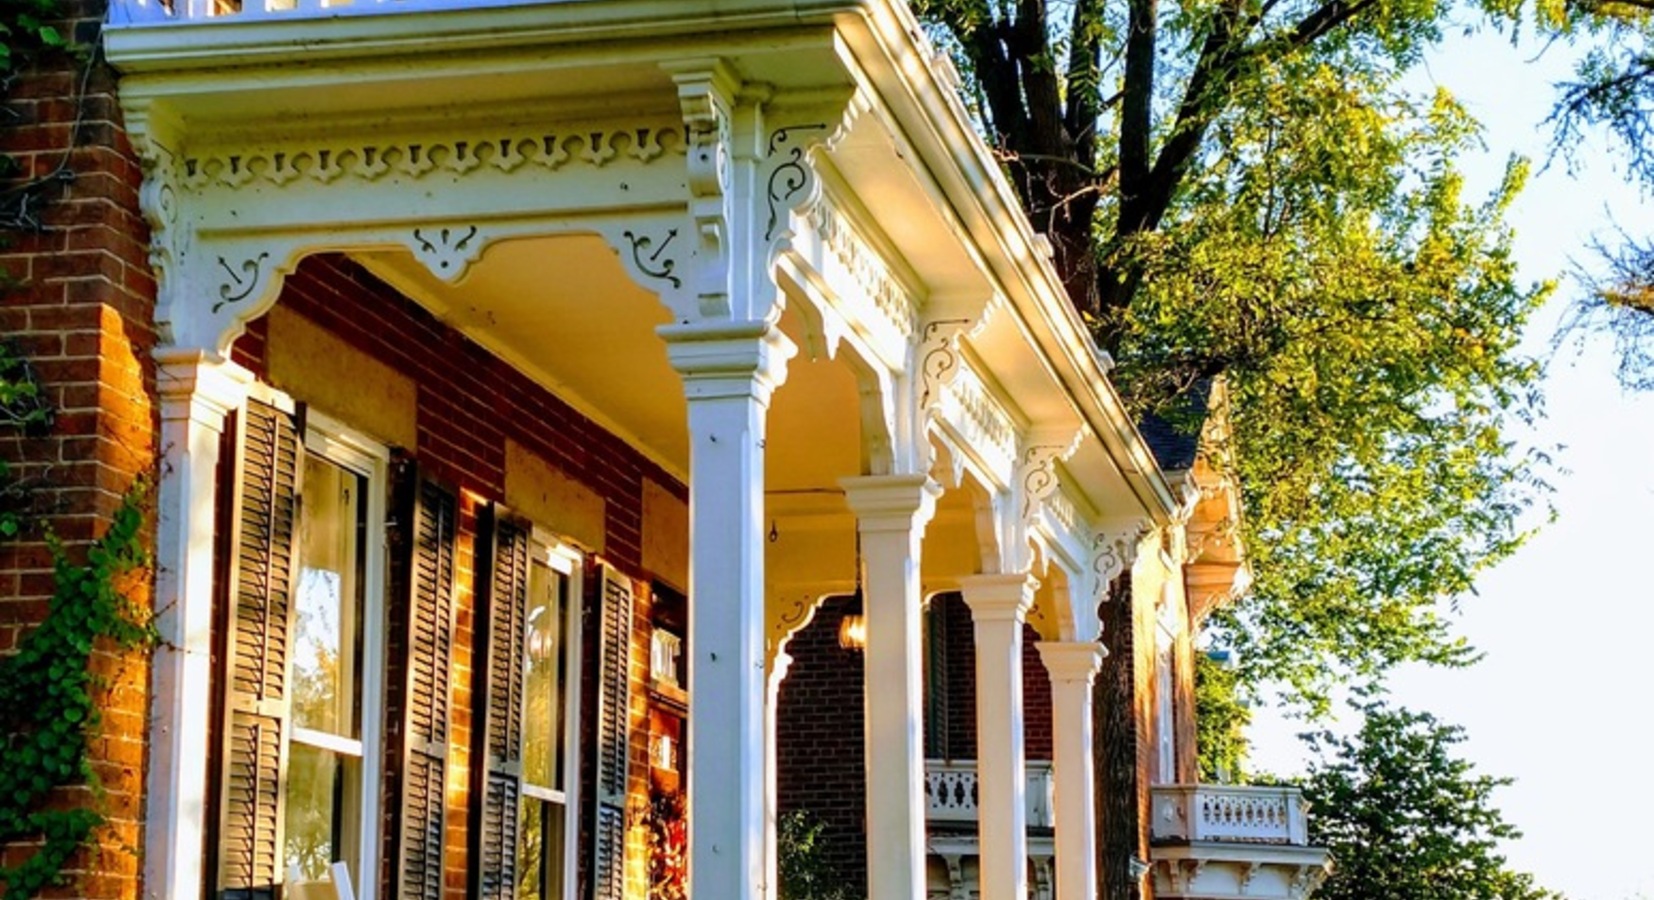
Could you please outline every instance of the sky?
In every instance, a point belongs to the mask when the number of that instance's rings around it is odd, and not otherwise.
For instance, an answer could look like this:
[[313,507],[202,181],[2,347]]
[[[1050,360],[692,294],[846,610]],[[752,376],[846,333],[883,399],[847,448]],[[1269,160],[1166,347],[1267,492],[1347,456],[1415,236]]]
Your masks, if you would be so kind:
[[[1391,679],[1394,701],[1464,726],[1469,739],[1458,748],[1486,774],[1517,779],[1496,797],[1501,810],[1525,835],[1503,848],[1513,865],[1574,900],[1654,900],[1654,773],[1646,763],[1654,757],[1654,601],[1654,493],[1654,394],[1629,395],[1615,382],[1611,340],[1603,335],[1553,349],[1558,320],[1579,289],[1565,277],[1575,262],[1589,266],[1591,236],[1613,237],[1616,225],[1635,233],[1654,234],[1654,204],[1623,179],[1623,166],[1606,141],[1581,147],[1575,167],[1549,159],[1550,128],[1543,122],[1575,51],[1566,46],[1542,47],[1531,39],[1513,49],[1507,36],[1454,33],[1412,81],[1419,88],[1447,87],[1487,126],[1485,155],[1463,161],[1469,185],[1491,190],[1511,152],[1532,158],[1537,173],[1511,213],[1522,276],[1527,280],[1563,278],[1558,292],[1527,328],[1525,350],[1545,360],[1546,418],[1535,437],[1543,445],[1560,445],[1553,501],[1559,517],[1510,558],[1478,579],[1477,594],[1461,601],[1458,630],[1487,655],[1469,670],[1403,669]],[[1268,770],[1291,771],[1303,764],[1294,724],[1265,713],[1254,727],[1255,762]]]

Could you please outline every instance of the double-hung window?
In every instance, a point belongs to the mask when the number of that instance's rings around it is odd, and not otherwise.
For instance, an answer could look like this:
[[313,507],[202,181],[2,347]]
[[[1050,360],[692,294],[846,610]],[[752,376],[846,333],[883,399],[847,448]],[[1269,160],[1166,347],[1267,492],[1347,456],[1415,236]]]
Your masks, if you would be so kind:
[[572,900],[576,882],[577,794],[579,723],[581,556],[497,507],[490,511],[486,590],[479,612],[477,684],[481,718],[472,787],[476,826],[472,835],[472,895],[483,900]]
[[388,455],[381,448],[320,415],[302,415],[284,398],[271,395],[248,400],[231,431],[233,475],[221,524],[226,577],[219,629],[220,687],[217,816],[215,895],[228,898],[274,898],[284,885],[350,878],[359,897],[372,898],[376,870],[382,701],[384,587],[383,520]]
[[523,780],[519,811],[517,900],[563,900],[574,881],[574,855],[568,851],[570,836],[579,833],[568,789],[574,780],[572,748],[578,745],[577,717],[569,714],[575,702],[578,666],[578,614],[577,557],[566,549],[535,540],[531,544],[526,615],[524,619]]

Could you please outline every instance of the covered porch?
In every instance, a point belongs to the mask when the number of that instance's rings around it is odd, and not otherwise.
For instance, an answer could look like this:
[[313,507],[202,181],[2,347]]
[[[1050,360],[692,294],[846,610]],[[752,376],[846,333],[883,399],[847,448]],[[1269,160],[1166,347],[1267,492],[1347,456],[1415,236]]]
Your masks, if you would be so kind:
[[[150,897],[198,898],[216,881],[197,849],[213,839],[199,710],[212,697],[213,539],[222,430],[254,382],[232,351],[248,324],[283,309],[283,284],[311,257],[345,258],[593,422],[687,489],[680,550],[657,546],[649,574],[687,594],[685,741],[690,894],[710,899],[775,895],[775,697],[789,670],[788,643],[828,595],[858,593],[865,599],[867,897],[908,900],[927,894],[927,826],[941,771],[927,768],[922,732],[921,607],[930,594],[959,591],[973,618],[980,745],[971,777],[981,840],[980,895],[996,900],[1028,896],[1030,799],[1021,733],[1023,624],[1033,623],[1051,677],[1054,739],[1048,803],[1056,897],[1087,900],[1095,894],[1090,679],[1099,660],[1097,606],[1147,530],[1170,524],[1179,504],[1127,417],[1036,236],[959,104],[952,75],[901,2],[642,2],[440,3],[414,2],[242,11],[120,3],[107,37],[131,134],[146,167],[143,195],[160,293],[163,476],[159,549],[163,646],[156,658],[144,882]],[[381,897],[400,865],[366,840],[353,873],[357,897]],[[597,898],[627,896],[629,850],[617,874],[593,863],[586,872]],[[559,530],[575,550],[602,557],[607,549],[572,517]],[[469,781],[460,754],[447,762],[450,786]],[[615,824],[589,809],[594,842]],[[326,413],[374,417],[372,404]]]

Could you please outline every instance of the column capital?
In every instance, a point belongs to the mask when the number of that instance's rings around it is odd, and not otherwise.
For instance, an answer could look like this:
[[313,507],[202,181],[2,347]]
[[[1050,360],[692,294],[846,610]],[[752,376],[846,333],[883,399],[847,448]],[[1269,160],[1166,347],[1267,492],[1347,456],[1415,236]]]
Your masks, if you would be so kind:
[[1025,622],[1027,613],[1032,608],[1039,581],[1030,574],[984,574],[962,577],[960,581],[961,592],[964,600],[971,610],[973,622],[1006,621]]
[[787,362],[798,352],[795,344],[774,325],[765,321],[730,321],[726,320],[662,325],[656,332],[666,343],[670,363],[684,380],[688,400],[751,397],[767,405],[771,395],[785,380]]
[[1088,685],[1092,683],[1107,652],[1100,643],[1092,641],[1040,641],[1035,644],[1051,681],[1055,683],[1083,683]]
[[159,396],[162,421],[190,420],[221,431],[223,417],[243,404],[255,378],[247,369],[214,353],[196,349],[162,348],[155,352],[157,367],[157,392]]
[[941,487],[926,475],[913,475],[883,475],[847,477],[840,479],[847,503],[858,520],[858,527],[862,532],[922,530],[932,518]]

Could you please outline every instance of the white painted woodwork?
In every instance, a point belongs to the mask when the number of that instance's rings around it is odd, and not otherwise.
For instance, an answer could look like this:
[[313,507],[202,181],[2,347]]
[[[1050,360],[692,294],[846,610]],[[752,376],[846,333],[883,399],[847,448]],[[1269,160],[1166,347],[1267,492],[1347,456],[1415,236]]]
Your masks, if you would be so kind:
[[1329,853],[1325,848],[1308,846],[1304,799],[1296,787],[1177,784],[1152,787],[1152,855],[1155,895],[1166,900],[1204,900],[1211,897],[1255,897],[1264,900],[1306,900],[1330,873]]
[[925,475],[887,475],[841,479],[847,501],[857,520],[864,570],[864,611],[868,627],[864,671],[866,765],[868,900],[906,900],[924,896],[925,874],[922,600],[920,582],[920,552],[924,530],[934,512],[940,488]]
[[980,884],[982,900],[1024,900],[1028,896],[1022,672],[1022,629],[1039,583],[1031,575],[1017,574],[974,575],[960,580],[963,598],[971,610],[974,624],[978,767],[979,836],[982,848]]
[[1089,641],[1071,642],[1041,642],[1037,646],[1050,680],[1055,785],[1056,900],[1091,900],[1097,895],[1096,854],[1097,829],[1093,748],[1093,683],[1105,652],[1100,644]]
[[159,396],[163,461],[157,495],[156,608],[157,647],[152,660],[151,685],[150,761],[145,789],[148,798],[145,835],[144,880],[146,896],[158,900],[194,900],[200,896],[203,879],[201,850],[206,825],[208,714],[211,707],[214,544],[220,446],[226,415],[244,402],[251,375],[240,367],[199,353],[158,356],[157,388]]
[[[980,813],[978,806],[978,774],[976,760],[933,760],[926,762],[926,817],[928,821],[947,822],[976,822]],[[1051,828],[1056,824],[1053,767],[1050,761],[1028,759],[1025,763],[1027,820],[1028,827]]]
[[1298,788],[1282,786],[1246,786],[1203,784],[1153,786],[1153,836],[1157,839],[1289,844],[1302,845],[1307,844],[1307,825],[1304,811],[1305,803]]
[[760,323],[662,328],[671,361],[683,377],[691,437],[689,495],[691,534],[688,677],[691,709],[688,742],[689,881],[692,895],[743,900],[763,899],[776,879],[766,785],[770,744],[766,724],[763,496],[766,414],[772,392],[780,383],[793,347],[774,327]]

